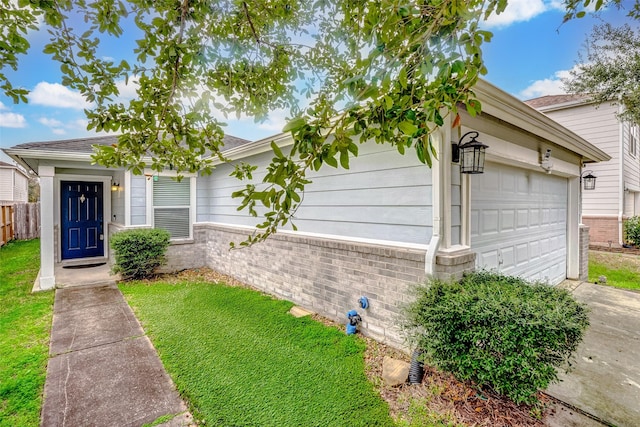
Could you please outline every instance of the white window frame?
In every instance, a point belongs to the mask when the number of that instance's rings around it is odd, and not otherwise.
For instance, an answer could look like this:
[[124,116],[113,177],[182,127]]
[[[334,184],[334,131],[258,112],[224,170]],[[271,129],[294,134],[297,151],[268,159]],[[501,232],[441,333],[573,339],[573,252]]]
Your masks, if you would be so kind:
[[[154,176],[170,177],[174,177],[178,176],[175,172],[167,171],[159,173],[151,170],[145,170],[145,177],[147,178],[146,189],[146,222],[151,225],[152,228],[155,228],[154,213],[153,190]],[[175,243],[193,241],[193,224],[195,223],[196,215],[196,174],[183,174],[183,180],[190,179],[190,193],[189,216],[189,238],[172,238],[171,241]]]
[[629,154],[634,157],[637,156],[639,140],[639,129],[638,125],[634,124],[630,124],[629,129]]

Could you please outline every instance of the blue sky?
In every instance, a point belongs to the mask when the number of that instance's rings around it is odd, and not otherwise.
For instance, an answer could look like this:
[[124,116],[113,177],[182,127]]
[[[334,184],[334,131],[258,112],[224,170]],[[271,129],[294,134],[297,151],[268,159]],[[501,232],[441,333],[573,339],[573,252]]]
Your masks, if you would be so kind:
[[[562,24],[563,11],[559,0],[510,0],[508,10],[485,25],[495,34],[493,40],[485,46],[484,55],[489,72],[485,79],[522,100],[545,95],[562,93],[560,79],[578,62],[578,55],[591,29],[598,21],[590,16]],[[85,103],[80,95],[62,86],[57,65],[40,51],[49,38],[45,32],[30,34],[32,48],[28,56],[22,57],[19,73],[10,73],[15,86],[21,86],[31,90],[28,104],[13,104],[12,100],[0,95],[0,149],[27,142],[66,139],[95,135],[86,130],[86,120],[83,113]],[[267,122],[256,124],[249,117],[238,120],[226,120],[228,134],[253,140],[270,136],[279,132],[284,124],[286,115],[282,112],[274,112]],[[608,10],[601,14],[605,21],[615,23],[625,22],[624,11]],[[112,46],[114,58],[120,52],[130,51],[131,41],[121,40]],[[123,86],[124,95],[129,89]]]

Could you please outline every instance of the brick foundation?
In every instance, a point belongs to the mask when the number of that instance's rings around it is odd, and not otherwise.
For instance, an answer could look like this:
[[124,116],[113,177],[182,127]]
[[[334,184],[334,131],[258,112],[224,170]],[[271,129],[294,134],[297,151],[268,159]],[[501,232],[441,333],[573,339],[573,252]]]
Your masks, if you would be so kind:
[[[239,228],[208,224],[197,224],[196,229],[207,234],[207,265],[211,268],[234,277],[243,282],[278,297],[286,299],[341,323],[346,322],[346,312],[356,308],[363,318],[362,331],[378,340],[397,346],[402,346],[402,337],[397,326],[397,320],[402,306],[412,299],[411,286],[424,280],[426,250],[420,250],[285,234],[275,234],[266,241],[249,248],[234,250],[229,250],[229,241],[240,242],[246,238],[248,230]],[[363,295],[369,299],[370,307],[365,311],[359,308],[358,299]]]
[[[167,255],[168,264],[161,269],[165,272],[202,267],[208,267],[233,277],[244,283],[277,297],[289,300],[301,306],[341,323],[346,322],[346,312],[355,308],[361,315],[363,320],[361,329],[366,335],[399,348],[405,347],[398,325],[402,307],[413,300],[412,286],[425,281],[425,264],[426,250],[373,244],[284,233],[275,234],[266,241],[244,249],[230,250],[229,242],[242,242],[251,230],[219,224],[199,223],[194,226],[193,241],[174,243],[169,247]],[[443,253],[436,256],[436,277],[445,280],[454,280],[461,277],[463,272],[474,270],[475,252],[464,251],[450,254]],[[358,299],[366,295],[370,305],[366,311],[359,308]],[[120,227],[112,227],[111,233],[120,231]]]
[[585,281],[588,280],[588,259],[589,253],[590,231],[590,227],[583,224],[579,226],[579,280]]
[[473,271],[475,268],[476,252],[465,251],[461,253],[445,254],[437,254],[436,257],[435,276],[439,279],[445,281],[455,281],[461,279],[464,273]]
[[610,241],[614,244],[619,244],[619,227],[617,218],[613,217],[583,216],[582,221],[583,224],[589,227],[589,238],[591,242],[596,242],[606,244]]

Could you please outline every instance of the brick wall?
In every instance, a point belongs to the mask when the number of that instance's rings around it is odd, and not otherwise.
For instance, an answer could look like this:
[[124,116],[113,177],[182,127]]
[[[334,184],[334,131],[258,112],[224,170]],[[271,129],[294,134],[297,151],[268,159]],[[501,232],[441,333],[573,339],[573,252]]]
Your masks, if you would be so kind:
[[619,240],[619,227],[617,218],[592,216],[582,216],[582,223],[590,228],[589,237],[591,242],[607,244],[610,240],[614,244],[618,244]]
[[440,279],[446,281],[455,281],[461,279],[464,273],[473,271],[475,268],[476,252],[465,251],[464,252],[451,254],[438,254],[436,258],[435,275]]
[[[229,242],[242,242],[251,230],[217,224],[203,223],[194,225],[194,237],[192,241],[171,245],[167,252],[168,263],[161,271],[174,271],[205,266],[233,277],[246,284],[280,298],[286,299],[338,322],[346,323],[346,312],[355,308],[362,316],[361,332],[378,340],[400,348],[405,346],[398,324],[402,307],[413,300],[412,288],[416,284],[424,282],[426,250],[363,243],[282,233],[271,236],[268,240],[249,248],[230,250]],[[463,272],[473,270],[475,259],[473,251],[453,254],[443,254],[436,257],[436,275],[446,280],[459,278]],[[359,308],[358,299],[365,295],[371,304],[367,310]],[[123,227],[111,226],[110,233],[120,231]]]
[[579,226],[579,279],[584,281],[588,280],[588,259],[589,253],[590,231],[590,227],[583,224]]
[[[286,299],[341,323],[346,322],[346,312],[355,308],[363,318],[362,331],[378,340],[397,346],[402,346],[402,338],[397,326],[397,320],[401,307],[413,299],[410,290],[412,284],[423,282],[426,251],[422,250],[374,245],[322,238],[315,238],[286,234],[276,234],[264,242],[249,248],[229,250],[229,241],[241,242],[249,231],[237,228],[210,224],[199,224],[194,227],[199,237],[206,233],[207,265],[211,268],[232,276],[245,283],[278,297]],[[370,306],[366,311],[359,308],[358,299],[362,296],[369,298]]]

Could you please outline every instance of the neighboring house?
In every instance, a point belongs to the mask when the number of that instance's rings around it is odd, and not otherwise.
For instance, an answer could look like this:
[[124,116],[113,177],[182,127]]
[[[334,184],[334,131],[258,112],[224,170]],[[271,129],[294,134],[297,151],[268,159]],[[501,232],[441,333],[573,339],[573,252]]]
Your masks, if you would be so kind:
[[[173,242],[169,249],[169,269],[209,267],[230,275],[246,283],[340,321],[348,310],[356,308],[359,296],[367,296],[371,305],[362,316],[364,331],[380,340],[397,343],[401,340],[395,324],[400,307],[412,297],[409,288],[429,274],[447,279],[476,268],[486,268],[556,284],[565,279],[586,276],[586,246],[579,225],[580,174],[583,163],[609,160],[609,156],[580,137],[501,90],[481,80],[475,89],[484,111],[475,118],[461,110],[461,128],[452,129],[452,118],[433,135],[440,156],[431,169],[420,163],[412,152],[402,157],[393,146],[365,143],[348,170],[327,167],[311,175],[303,203],[293,219],[299,230],[283,229],[262,243],[246,249],[230,250],[229,242],[244,240],[258,220],[236,209],[239,203],[230,193],[246,185],[229,176],[234,166],[220,163],[211,176],[188,176],[180,182],[169,179],[174,172],[136,176],[125,170],[111,170],[90,164],[91,144],[112,144],[114,137],[23,144],[5,150],[12,158],[39,173],[42,193],[42,224],[40,288],[45,289],[55,286],[55,267],[79,261],[109,260],[108,235],[130,227],[162,227],[171,231]],[[254,176],[259,181],[272,156],[271,141],[284,148],[293,142],[287,133],[252,142],[226,136],[225,157],[261,166]],[[471,130],[480,132],[478,139],[488,145],[484,174],[461,174],[459,165],[452,161],[452,143]],[[541,156],[550,149],[554,166],[547,171],[541,168]]]
[[28,187],[29,179],[28,175],[19,168],[14,165],[0,161],[0,203],[28,202]]
[[590,101],[587,95],[559,95],[537,98],[525,102],[582,137],[608,154],[612,160],[595,164],[586,165],[584,171],[591,171],[597,177],[595,189],[583,191],[582,204],[582,222],[590,227],[590,238],[591,242],[616,245],[623,244],[623,222],[626,218],[640,214],[640,165],[639,128],[637,124],[620,122],[616,117],[621,107],[610,104],[598,106]]

